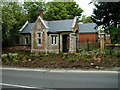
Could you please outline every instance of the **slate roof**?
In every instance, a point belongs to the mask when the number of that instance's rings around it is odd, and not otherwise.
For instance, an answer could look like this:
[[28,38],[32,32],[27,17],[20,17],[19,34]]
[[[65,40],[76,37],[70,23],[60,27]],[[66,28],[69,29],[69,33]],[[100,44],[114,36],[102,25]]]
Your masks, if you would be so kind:
[[[74,21],[74,19],[70,19],[72,20],[63,20],[49,21],[45,21],[44,19],[44,23],[45,23],[48,28],[49,26],[49,32],[54,33],[63,32],[67,31],[68,32],[73,30],[71,28]],[[20,33],[30,33],[30,29],[33,27],[34,23],[28,23],[26,26]]]
[[22,34],[26,33],[30,33],[31,28],[33,27],[34,23],[28,23],[20,33],[24,33]]
[[96,28],[95,30],[96,24],[95,23],[91,23],[83,24],[78,23],[79,29],[79,33],[98,33],[98,29]]
[[71,26],[72,28],[73,20],[58,20],[56,21],[47,21],[47,25],[49,28],[49,32],[55,33],[56,32],[63,32],[68,31],[66,32],[72,31]]

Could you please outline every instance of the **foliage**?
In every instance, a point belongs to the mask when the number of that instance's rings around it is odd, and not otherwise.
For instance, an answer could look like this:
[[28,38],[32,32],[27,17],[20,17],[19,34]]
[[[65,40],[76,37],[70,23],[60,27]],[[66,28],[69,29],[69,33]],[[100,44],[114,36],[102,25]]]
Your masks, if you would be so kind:
[[99,25],[103,25],[103,28],[106,30],[107,29],[109,25],[113,25],[113,26],[117,27],[117,22],[120,18],[120,9],[119,5],[120,7],[120,2],[97,2],[99,3],[94,3],[95,7],[96,7],[93,11],[94,15],[92,15],[92,19],[96,24],[97,22],[98,27]]
[[96,7],[93,11],[94,15],[92,15],[92,19],[98,26],[102,25],[102,29],[103,28],[105,29],[105,33],[109,33],[110,34],[112,43],[120,43],[119,41],[120,37],[119,38],[120,34],[120,30],[118,28],[117,30],[117,25],[120,18],[120,9],[119,5],[120,7],[120,2],[100,2],[98,3],[94,3],[95,7]]
[[25,56],[22,60],[23,63],[27,63],[26,57]]
[[54,65],[56,63],[53,61],[52,60],[51,65]]
[[46,11],[43,18],[46,20],[50,21],[57,20],[59,20],[72,19],[76,16],[81,16],[81,13],[84,11],[80,8],[79,7],[78,3],[77,5],[76,2],[48,2],[46,5],[47,10]]
[[15,45],[17,42],[18,44],[19,39],[18,41],[19,37],[19,31],[18,31],[22,26],[25,22],[26,20],[26,16],[24,14],[24,10],[23,10],[21,5],[20,7],[20,4],[16,2],[6,2],[8,3],[4,3],[4,5],[2,7],[2,22],[3,20],[2,27],[2,35],[3,43],[2,41],[3,47]]
[[[40,7],[44,5],[46,3],[42,2],[24,2],[24,4],[23,4],[25,11],[26,9],[26,14],[29,22],[34,23],[39,15],[40,15],[41,11],[40,12]],[[45,7],[42,7],[44,13],[44,11]]]
[[70,62],[75,62],[76,60],[76,58],[68,58],[67,61]]
[[17,65],[19,62],[19,60],[13,59],[13,60]]
[[45,63],[49,58],[47,57],[43,57],[45,58],[42,58]]
[[77,21],[80,22],[84,23],[82,24],[89,23],[93,23],[93,21],[90,16],[86,17],[86,15],[83,15],[81,20]]
[[3,58],[7,58],[8,55],[6,54],[2,54],[2,58],[5,59]]
[[59,54],[58,55],[62,57],[63,57],[64,53],[63,52],[59,52]]
[[10,59],[15,58],[19,57],[18,56],[18,54],[16,53],[9,53],[8,55]]
[[113,26],[109,26],[110,36],[112,43],[115,44],[117,43],[120,44],[120,28],[117,28]]

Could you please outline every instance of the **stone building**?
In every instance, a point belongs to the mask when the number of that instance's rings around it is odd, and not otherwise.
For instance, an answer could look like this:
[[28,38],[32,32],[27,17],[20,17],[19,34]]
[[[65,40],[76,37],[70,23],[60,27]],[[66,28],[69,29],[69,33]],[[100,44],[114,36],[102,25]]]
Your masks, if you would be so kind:
[[79,40],[78,35],[79,37],[79,31],[77,19],[76,16],[74,19],[66,20],[47,21],[43,20],[42,15],[40,15],[35,22],[36,23],[29,23],[28,20],[20,30],[21,37],[20,38],[20,45],[25,45],[30,47],[31,52],[50,52],[55,53],[64,52],[68,52],[73,53],[77,51],[78,49],[78,45]]

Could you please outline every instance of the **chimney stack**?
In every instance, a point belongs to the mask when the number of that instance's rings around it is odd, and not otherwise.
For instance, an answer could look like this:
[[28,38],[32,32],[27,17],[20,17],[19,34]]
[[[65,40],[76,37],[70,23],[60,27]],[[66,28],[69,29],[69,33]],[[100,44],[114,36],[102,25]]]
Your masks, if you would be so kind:
[[40,17],[43,18],[43,10],[41,5],[40,8]]

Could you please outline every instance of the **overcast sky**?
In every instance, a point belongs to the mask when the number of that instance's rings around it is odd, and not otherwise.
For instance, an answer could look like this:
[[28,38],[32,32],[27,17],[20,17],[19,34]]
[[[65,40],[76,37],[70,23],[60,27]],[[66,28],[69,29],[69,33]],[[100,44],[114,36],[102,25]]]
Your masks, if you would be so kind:
[[[77,4],[79,4],[80,8],[82,8],[85,11],[82,13],[82,15],[90,16],[93,13],[93,8],[95,8],[95,6],[93,4],[89,4],[91,2],[91,0],[73,0],[76,1]],[[89,4],[89,5],[88,4]]]

